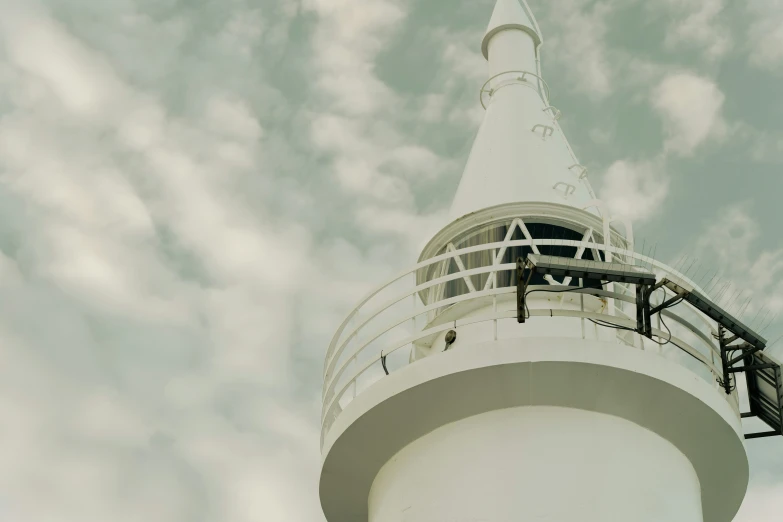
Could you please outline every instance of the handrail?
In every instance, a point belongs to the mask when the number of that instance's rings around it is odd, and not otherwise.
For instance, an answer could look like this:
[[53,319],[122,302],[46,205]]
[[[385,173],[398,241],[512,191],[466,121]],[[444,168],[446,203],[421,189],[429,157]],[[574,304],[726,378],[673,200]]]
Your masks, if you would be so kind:
[[[324,365],[324,385],[322,391],[322,436],[326,430],[327,419],[335,415],[335,407],[353,383],[356,395],[356,381],[380,359],[424,338],[467,325],[516,317],[516,311],[497,311],[495,303],[494,314],[450,320],[439,324],[430,322],[430,326],[400,340],[393,341],[377,354],[367,352],[368,347],[400,326],[423,316],[432,318],[430,314],[467,301],[497,303],[498,297],[514,293],[517,288],[510,286],[498,288],[487,286],[483,289],[445,298],[425,297],[425,292],[451,282],[474,276],[487,274],[490,281],[499,273],[516,270],[515,263],[496,264],[499,251],[514,247],[558,246],[605,252],[619,260],[626,260],[629,267],[641,262],[678,277],[697,287],[691,280],[665,264],[622,247],[588,240],[556,240],[550,238],[506,240],[457,249],[452,245],[443,253],[409,267],[388,281],[369,292],[345,318],[331,340]],[[606,300],[600,311],[564,309],[530,309],[531,316],[572,317],[586,319],[598,319],[607,323],[630,328],[635,326],[635,319],[614,303],[628,303],[635,306],[635,296],[628,294],[628,288],[620,286],[618,293],[609,289],[575,288],[571,291]],[[708,352],[695,348],[676,335],[671,335],[671,344],[692,356],[707,367],[712,375],[718,377],[721,371],[713,364],[717,348],[709,333],[713,327],[696,312],[706,328],[699,328],[675,312],[663,311],[662,316],[689,332],[706,345]],[[440,263],[450,263],[464,255],[492,251],[493,264],[457,271],[407,286],[376,303],[373,299],[411,275],[422,281],[421,271],[435,275],[431,270]],[[413,306],[409,313],[405,311],[377,326],[355,346],[348,347],[372,321],[377,321],[380,315],[398,305],[410,296],[421,296],[425,306]],[[654,333],[664,340],[669,334],[655,327]],[[636,346],[637,342],[625,338],[620,342]],[[359,365],[362,354],[369,356],[368,360]],[[353,321],[359,314],[362,321]],[[686,302],[680,306],[691,307]],[[350,332],[346,330],[351,322]]]
[[[466,301],[516,292],[516,287],[502,287],[489,290],[471,292],[433,303],[384,325],[375,330],[363,344],[348,354],[342,364],[332,376],[337,361],[336,357],[332,362],[326,376],[322,393],[322,397],[327,397],[333,390],[334,386],[352,361],[370,344],[394,328],[416,317],[437,309]],[[575,288],[570,292],[609,298],[634,304],[635,299],[618,293],[600,289],[582,288]],[[712,340],[689,322],[670,312],[664,311],[666,316],[683,326],[703,340],[713,352],[717,350]],[[486,273],[488,268],[494,268],[498,271],[504,271],[516,269],[515,263],[480,268]],[[351,336],[373,318],[369,317],[363,324],[358,326]],[[629,324],[624,326],[635,327],[636,322],[628,318]],[[619,320],[626,320],[612,315],[602,314],[602,317],[613,317]],[[539,289],[548,288],[547,286],[536,286],[531,289]],[[407,295],[397,300],[397,302],[402,301]],[[341,349],[345,347],[346,340]],[[377,312],[373,317],[378,316]]]
[[527,75],[529,75],[537,79],[543,86],[543,93],[540,87],[536,90],[544,103],[549,106],[549,88],[545,80],[537,74],[529,71],[519,70],[509,70],[494,75],[487,80],[482,86],[479,93],[480,97],[480,103],[484,109],[488,108],[484,102],[483,94],[488,93],[491,98],[495,91],[497,91],[500,87],[494,88],[487,90],[486,87],[494,80],[504,75],[517,74],[522,74],[522,78],[513,78],[508,80],[508,84],[517,83],[521,85],[528,85],[533,88],[525,79]]
[[[428,312],[434,310],[469,300],[512,292],[517,290],[513,287],[503,287],[498,289],[485,290],[464,294],[443,300],[427,306],[427,307],[417,310],[412,314],[399,319],[395,319],[392,323],[384,325],[374,332],[363,346],[357,347],[343,363],[337,371],[335,375],[328,376],[328,382],[331,386],[339,377],[347,366],[351,359],[360,353],[368,345],[392,329],[408,321],[417,316]],[[323,392],[324,397],[328,395],[329,388],[325,388]]]
[[[477,275],[505,270],[515,269],[516,265],[512,263],[500,265],[490,265],[486,266],[459,272],[428,281],[408,291],[402,295],[393,298],[375,308],[374,312],[364,318],[363,322],[355,327],[351,333],[344,339],[338,349],[338,353],[345,348],[346,344],[355,336],[358,334],[359,330],[385,310],[411,296],[435,286],[451,281],[461,279],[468,276]],[[449,300],[438,301],[436,305],[428,306],[424,309],[419,311],[419,313],[434,310],[443,306],[447,306]],[[328,362],[328,366],[325,369],[324,376],[328,377],[336,362],[336,358],[334,357]],[[480,295],[481,293],[470,293],[474,295]]]
[[[530,246],[534,244],[538,246],[574,246],[578,248],[583,245],[587,249],[593,249],[601,251],[606,251],[632,258],[656,267],[666,272],[675,275],[695,288],[699,288],[695,283],[672,268],[650,257],[603,243],[585,242],[574,240],[535,239],[531,240],[523,239],[524,240],[503,241],[472,246],[444,253],[421,262],[401,272],[386,283],[369,292],[345,318],[336,331],[327,350],[325,365],[329,363],[334,354],[336,344],[346,326],[358,311],[369,301],[384,290],[404,277],[436,263],[467,254],[472,253],[506,247]],[[405,296],[417,293],[412,291]]]
[[[348,380],[337,390],[329,390],[333,393],[324,394],[325,399],[329,396],[329,400],[322,411],[322,429],[334,405],[355,380],[360,375],[380,360],[382,352],[384,357],[412,343],[429,336],[457,327],[487,322],[499,319],[511,319],[516,317],[516,310],[496,312],[476,318],[467,318],[432,327],[418,332],[406,338],[395,342],[395,346],[385,348],[377,355],[369,359],[362,367],[358,369],[353,378]],[[599,313],[576,310],[542,309],[530,309],[530,317],[570,317],[600,320],[618,326],[631,328],[635,326],[635,321]],[[715,377],[721,375],[719,369],[699,351],[680,338],[656,328],[652,328],[653,334],[661,338],[669,336],[670,342],[705,365]],[[516,289],[512,287],[497,289],[504,291],[499,293],[513,293]],[[338,377],[336,374],[329,388],[333,388]],[[677,321],[677,317],[671,313],[671,318]],[[352,356],[347,362],[354,361]],[[588,289],[579,289],[584,293]]]
[[[439,301],[419,309],[412,315],[400,320],[395,320],[390,324],[385,325],[376,332],[371,335],[365,346],[390,330],[419,315],[461,302],[486,296],[496,295],[495,291],[499,289],[492,289],[466,293]],[[340,350],[344,349],[348,341],[365,325],[387,308],[379,310],[369,317],[360,325],[356,327],[349,337],[343,343]],[[335,377],[330,375],[338,359],[336,357],[332,359],[325,375],[326,379],[332,379]],[[504,270],[510,270],[516,266],[512,264],[506,264]],[[361,347],[352,353],[352,356],[358,354],[363,347]],[[497,269],[480,272],[485,273],[497,271]],[[404,296],[396,301],[399,302],[409,296]],[[514,290],[514,288],[509,287],[505,287],[501,290],[509,289]],[[493,267],[481,267],[484,268],[495,268]],[[459,272],[456,274],[463,274]]]

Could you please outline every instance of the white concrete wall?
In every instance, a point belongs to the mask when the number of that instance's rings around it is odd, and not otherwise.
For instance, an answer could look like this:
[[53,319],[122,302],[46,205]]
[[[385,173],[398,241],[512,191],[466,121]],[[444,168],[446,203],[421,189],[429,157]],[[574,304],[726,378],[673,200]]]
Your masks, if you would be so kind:
[[491,411],[443,426],[412,442],[384,465],[374,480],[369,497],[369,522],[517,522],[521,521],[582,522],[658,522],[665,521],[702,522],[701,490],[696,472],[688,459],[665,439],[627,420],[604,414],[567,408],[530,406]]

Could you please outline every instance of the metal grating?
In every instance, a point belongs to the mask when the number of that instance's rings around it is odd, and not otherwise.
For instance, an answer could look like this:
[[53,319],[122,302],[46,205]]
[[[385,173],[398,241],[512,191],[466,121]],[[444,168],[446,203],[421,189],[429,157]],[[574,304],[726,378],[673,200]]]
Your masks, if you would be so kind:
[[[746,376],[750,406],[750,416],[758,417],[775,431],[755,435],[760,436],[779,434],[783,434],[783,379],[781,379],[781,364],[764,352],[758,351],[747,356],[744,360],[746,366],[773,365],[775,366],[746,372]],[[754,438],[752,433],[745,438]]]

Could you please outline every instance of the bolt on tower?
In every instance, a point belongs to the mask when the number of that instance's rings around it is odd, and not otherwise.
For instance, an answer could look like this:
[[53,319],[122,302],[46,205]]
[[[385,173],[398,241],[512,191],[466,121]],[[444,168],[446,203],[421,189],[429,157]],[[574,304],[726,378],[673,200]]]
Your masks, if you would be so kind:
[[498,0],[480,48],[489,64],[489,78],[479,94],[486,111],[451,208],[450,222],[425,245],[418,263],[366,296],[341,324],[326,353],[323,389],[321,503],[328,522],[507,522],[523,520],[729,522],[746,494],[748,470],[736,377],[747,373],[752,412],[780,434],[780,366],[762,353],[766,341],[710,301],[703,289],[673,268],[635,251],[631,223],[613,217],[590,187],[587,169],[578,162],[559,125],[560,111],[551,105],[540,65],[541,32],[524,0]]

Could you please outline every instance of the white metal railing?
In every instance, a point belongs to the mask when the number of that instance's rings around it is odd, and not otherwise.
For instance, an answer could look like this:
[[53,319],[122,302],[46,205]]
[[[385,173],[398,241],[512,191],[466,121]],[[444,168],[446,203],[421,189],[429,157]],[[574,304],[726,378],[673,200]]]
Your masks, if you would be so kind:
[[[498,324],[516,322],[515,287],[493,287],[498,272],[516,270],[516,263],[498,263],[501,257],[493,256],[496,264],[466,269],[462,263],[455,263],[460,269],[452,274],[435,270],[434,274],[446,274],[417,283],[417,275],[467,254],[491,250],[496,253],[512,247],[562,246],[613,254],[614,259],[641,264],[662,275],[672,275],[697,287],[692,281],[665,264],[631,251],[590,241],[531,239],[496,242],[459,249],[449,249],[444,253],[414,265],[367,295],[340,325],[329,346],[325,359],[322,420],[322,439],[347,403],[387,372],[408,364],[415,364],[414,349],[449,330],[490,323],[497,339]],[[685,302],[670,311],[666,309],[652,333],[662,340],[670,339],[666,349],[658,347],[663,356],[677,359],[717,387],[717,379],[722,377],[719,348],[712,336],[716,330],[709,320]],[[573,287],[568,296],[579,296],[581,307],[573,309],[558,308],[539,303],[530,307],[532,321],[541,316],[582,320],[582,337],[586,336],[585,321],[599,321],[623,328],[636,328],[635,295],[627,285],[610,282],[605,289]],[[469,291],[460,295],[444,296],[443,288],[448,282],[468,279],[481,274],[488,274],[487,286],[477,288],[469,284]],[[641,349],[650,349],[658,346],[628,330],[614,330],[617,342]],[[455,319],[438,320],[456,305],[488,310],[478,316],[457,314]],[[736,410],[736,393],[728,398]],[[550,285],[562,283],[549,279]]]
[[[499,73],[489,78],[483,85],[480,90],[480,102],[483,108],[486,109],[485,94],[489,99],[500,89],[514,84],[523,85],[532,88],[538,92],[541,99],[545,106],[549,106],[548,100],[550,95],[548,86],[544,80],[538,75],[530,71],[516,70],[512,70]],[[536,84],[535,88],[532,83],[527,78],[536,79]],[[495,81],[502,77],[504,78],[496,83]]]

